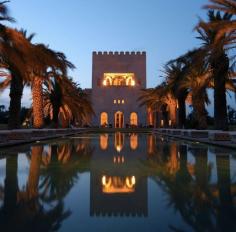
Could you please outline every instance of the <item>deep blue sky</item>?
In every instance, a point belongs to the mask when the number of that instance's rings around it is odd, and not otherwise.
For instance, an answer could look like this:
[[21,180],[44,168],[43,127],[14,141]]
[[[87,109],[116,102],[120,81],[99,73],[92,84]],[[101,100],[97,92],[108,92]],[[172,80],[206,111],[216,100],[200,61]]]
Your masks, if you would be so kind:
[[84,87],[91,87],[92,59],[92,51],[147,51],[147,69],[148,87],[155,86],[160,80],[160,69],[165,62],[182,54],[200,43],[195,38],[193,30],[198,20],[198,16],[204,17],[207,11],[200,9],[208,0],[118,0],[22,0],[12,0],[9,6],[12,16],[16,18],[17,22],[14,27],[27,29],[29,33],[37,33],[34,41],[47,44],[52,48],[63,52],[67,55],[68,59],[74,63],[77,68],[71,75]]
[[[11,26],[26,29],[30,33],[36,33],[34,43],[44,43],[56,50],[64,52],[67,56],[69,60],[75,64],[77,68],[69,74],[84,88],[91,88],[92,62],[92,51],[147,51],[147,83],[148,87],[154,87],[162,81],[160,77],[162,66],[168,61],[199,45],[201,42],[195,39],[196,35],[194,28],[198,21],[198,17],[206,18],[207,11],[201,8],[209,0],[39,0],[11,0],[9,6],[11,15],[18,21]],[[29,89],[25,89],[22,104],[28,106],[31,104],[31,94]],[[1,104],[9,105],[9,91],[5,91],[1,96]],[[212,115],[212,104],[208,109]],[[230,99],[231,104],[236,101]]]

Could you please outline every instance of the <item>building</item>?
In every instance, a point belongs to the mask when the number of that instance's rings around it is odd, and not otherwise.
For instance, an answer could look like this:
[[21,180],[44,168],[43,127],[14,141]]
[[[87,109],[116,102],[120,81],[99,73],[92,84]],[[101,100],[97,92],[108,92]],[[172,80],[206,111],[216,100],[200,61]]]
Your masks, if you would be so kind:
[[104,127],[109,126],[115,128],[134,127],[147,125],[146,106],[140,107],[137,101],[140,95],[140,90],[146,88],[146,52],[93,52],[92,71],[92,82],[91,99],[95,115],[92,120],[92,126],[102,126]]

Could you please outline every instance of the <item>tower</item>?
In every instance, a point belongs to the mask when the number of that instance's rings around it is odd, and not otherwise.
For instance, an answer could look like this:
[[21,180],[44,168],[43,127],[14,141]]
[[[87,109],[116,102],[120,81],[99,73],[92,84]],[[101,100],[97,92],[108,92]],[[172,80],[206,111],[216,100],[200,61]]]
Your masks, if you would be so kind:
[[92,119],[92,124],[98,126],[111,126],[117,128],[142,126],[146,125],[146,107],[140,107],[137,101],[140,95],[140,90],[146,88],[146,52],[108,52],[93,52],[92,79],[92,103],[96,116]]

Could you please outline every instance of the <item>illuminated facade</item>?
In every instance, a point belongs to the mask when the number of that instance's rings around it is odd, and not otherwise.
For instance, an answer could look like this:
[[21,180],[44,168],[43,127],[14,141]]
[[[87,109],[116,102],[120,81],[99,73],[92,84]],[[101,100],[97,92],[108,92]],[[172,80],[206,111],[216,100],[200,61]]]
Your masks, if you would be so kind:
[[96,126],[105,127],[109,126],[115,128],[134,127],[147,125],[146,107],[140,107],[137,100],[140,95],[140,90],[146,88],[146,52],[114,52],[94,52],[93,55],[92,88],[92,100],[93,108],[95,112],[95,116],[92,120],[92,125]]

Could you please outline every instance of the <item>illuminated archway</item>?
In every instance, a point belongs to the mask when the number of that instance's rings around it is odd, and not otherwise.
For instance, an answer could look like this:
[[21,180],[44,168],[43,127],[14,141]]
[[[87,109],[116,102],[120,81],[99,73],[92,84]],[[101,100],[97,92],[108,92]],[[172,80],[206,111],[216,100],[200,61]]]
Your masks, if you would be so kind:
[[102,82],[103,86],[133,86],[133,88],[136,84],[135,78],[135,74],[133,73],[104,73],[103,81]]
[[114,122],[115,128],[123,128],[124,124],[124,116],[122,112],[119,111],[115,113],[114,118]]
[[100,125],[104,127],[104,126],[108,125],[108,114],[106,112],[102,112],[100,116]]
[[130,114],[130,125],[133,126],[138,126],[138,117],[137,113],[133,112]]

